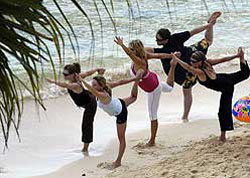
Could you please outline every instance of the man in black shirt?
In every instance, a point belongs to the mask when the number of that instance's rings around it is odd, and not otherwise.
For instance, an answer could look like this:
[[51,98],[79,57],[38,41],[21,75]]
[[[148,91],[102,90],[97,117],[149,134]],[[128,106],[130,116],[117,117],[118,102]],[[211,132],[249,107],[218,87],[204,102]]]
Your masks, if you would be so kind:
[[[221,14],[221,12],[214,12],[209,18],[206,25],[201,26],[190,31],[183,31],[185,32],[171,34],[169,30],[163,28],[158,30],[156,34],[156,39],[157,45],[163,45],[163,48],[146,48],[146,52],[157,53],[172,53],[178,51],[181,53],[180,59],[190,64],[190,58],[193,52],[198,50],[203,52],[205,54],[207,53],[208,47],[212,44],[213,40],[213,27],[216,22],[216,20]],[[182,118],[183,122],[188,122],[188,115],[191,108],[192,102],[192,86],[194,86],[196,82],[195,76],[188,72],[183,68],[179,65],[177,65],[175,71],[175,82],[183,87],[184,103],[184,112]],[[184,42],[186,42],[190,37],[203,31],[206,29],[205,38],[195,44],[188,47],[184,46]],[[168,74],[170,67],[170,60],[162,59],[161,61],[165,73]]]

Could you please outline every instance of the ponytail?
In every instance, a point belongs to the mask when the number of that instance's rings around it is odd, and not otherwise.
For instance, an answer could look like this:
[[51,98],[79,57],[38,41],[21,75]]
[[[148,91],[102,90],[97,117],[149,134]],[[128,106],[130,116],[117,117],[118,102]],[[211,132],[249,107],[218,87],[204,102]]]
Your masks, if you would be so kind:
[[106,80],[103,76],[95,76],[93,79],[97,81],[98,83],[103,89],[105,91],[110,95],[108,96],[112,96],[112,92],[111,88],[107,85]]
[[75,68],[76,73],[80,73],[81,72],[81,68],[79,63],[74,63],[72,64],[76,67]]
[[112,96],[112,92],[111,88],[107,85],[106,84],[103,88],[105,92],[106,91],[109,95],[111,98]]

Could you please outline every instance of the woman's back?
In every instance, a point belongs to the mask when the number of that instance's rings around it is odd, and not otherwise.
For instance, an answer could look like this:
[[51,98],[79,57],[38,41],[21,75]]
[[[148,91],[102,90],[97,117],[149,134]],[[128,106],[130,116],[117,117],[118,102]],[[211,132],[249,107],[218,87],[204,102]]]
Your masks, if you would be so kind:
[[91,102],[92,101],[90,100],[95,98],[89,91],[85,90],[81,84],[80,83],[76,83],[82,88],[82,92],[80,93],[76,93],[73,91],[69,89],[68,88],[68,92],[75,104],[80,107],[84,107],[85,106]]
[[99,99],[97,102],[99,107],[109,114],[111,116],[115,116],[119,115],[122,110],[122,105],[119,99],[117,98],[112,98],[112,96],[109,104],[103,104]]

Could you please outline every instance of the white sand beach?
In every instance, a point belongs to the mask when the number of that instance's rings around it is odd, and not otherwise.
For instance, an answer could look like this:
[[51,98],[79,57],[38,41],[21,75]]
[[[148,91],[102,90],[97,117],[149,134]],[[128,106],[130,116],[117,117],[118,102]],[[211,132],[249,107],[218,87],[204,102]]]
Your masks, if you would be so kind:
[[[54,1],[39,0],[37,7],[41,10],[35,10],[24,6],[30,12],[26,14],[20,12],[9,15],[22,7],[12,1],[3,0],[0,4],[2,23],[10,26],[2,25],[2,35],[0,42],[1,61],[0,72],[12,79],[9,75],[15,74],[14,78],[23,81],[25,86],[32,90],[28,81],[35,75],[34,82],[40,84],[42,97],[47,111],[45,111],[32,100],[28,91],[21,85],[23,94],[26,98],[24,102],[24,109],[19,129],[20,141],[13,127],[11,125],[7,149],[5,145],[4,132],[0,132],[0,178],[162,178],[250,178],[250,125],[234,120],[235,130],[227,133],[228,141],[224,143],[217,141],[220,134],[220,127],[217,114],[219,107],[221,93],[210,90],[197,83],[193,88],[193,102],[188,123],[182,123],[181,119],[184,107],[183,100],[182,88],[176,84],[172,93],[162,93],[158,113],[159,125],[155,147],[145,147],[150,135],[150,120],[148,116],[147,101],[147,96],[140,88],[137,101],[128,108],[129,113],[127,123],[126,136],[127,146],[122,161],[122,165],[116,169],[110,170],[110,164],[117,158],[118,143],[115,117],[111,117],[99,108],[94,119],[94,140],[90,145],[88,154],[82,154],[81,129],[83,110],[77,107],[65,90],[47,83],[45,78],[52,78],[59,74],[58,80],[63,81],[63,66],[71,63],[80,62],[82,72],[99,67],[107,69],[104,75],[108,79],[122,79],[130,77],[131,61],[126,53],[114,41],[116,35],[124,38],[124,44],[128,45],[131,40],[140,39],[146,47],[161,48],[165,38],[158,38],[157,31],[162,28],[168,28],[172,35],[181,32],[187,31],[194,32],[196,28],[207,23],[210,14],[216,11],[222,12],[213,29],[213,43],[210,47],[207,56],[209,60],[237,54],[238,47],[242,46],[245,52],[245,58],[250,66],[250,47],[249,43],[250,35],[250,0],[204,1],[197,0],[163,1],[114,1],[82,0],[74,1],[58,0]],[[241,98],[250,94],[250,78],[234,86],[233,104]],[[239,58],[213,67],[217,73],[223,72],[230,73],[239,71]],[[160,60],[150,60],[148,64],[150,70],[155,71],[165,81],[166,77]],[[113,96],[121,98],[129,96],[132,84],[113,89]],[[184,45],[189,47],[210,34],[204,31],[188,39]],[[48,16],[53,22],[49,23],[46,19],[45,8],[40,8],[41,4],[45,5],[47,9],[55,18]],[[33,17],[30,13],[36,13],[41,11],[42,15],[33,15],[40,18],[41,26],[36,21],[30,22]],[[18,48],[24,44],[39,52],[39,54],[31,50]],[[35,28],[37,32],[39,39],[31,33]],[[1,84],[4,79],[0,78],[1,89],[9,88]],[[7,104],[3,104],[2,108],[13,109]],[[0,92],[0,99],[7,95]],[[20,52],[32,54],[27,57]],[[34,68],[38,73],[31,74]],[[75,5],[77,1],[82,9]],[[14,45],[8,46],[14,39]],[[188,52],[178,47],[181,52]],[[37,63],[31,62],[37,58]],[[46,57],[50,62],[44,62]],[[35,78],[39,76],[39,83]],[[17,93],[14,89],[10,93]],[[16,16],[22,19],[17,21]],[[51,29],[47,24],[53,25]],[[58,9],[57,3],[62,9]],[[60,22],[56,28],[56,22]],[[11,34],[15,32],[20,35]],[[17,53],[9,52],[13,50]]]
[[219,131],[217,120],[200,120],[184,124],[177,124],[161,126],[158,136],[158,144],[154,147],[145,147],[144,144],[147,139],[147,131],[144,131],[128,135],[128,143],[122,166],[114,170],[109,170],[109,164],[116,155],[116,142],[112,142],[111,146],[102,156],[95,158],[90,157],[86,159],[82,159],[62,168],[58,171],[54,173],[42,176],[34,177],[35,178],[59,178],[73,177],[77,178],[84,177],[128,178],[132,177],[139,178],[153,177],[154,178],[160,177],[177,178],[203,177],[207,178],[214,177],[225,177],[248,178],[250,175],[249,169],[250,153],[250,132],[249,128],[240,126],[230,133],[228,141],[224,144],[220,142],[215,134]]
[[[122,162],[122,166],[114,170],[109,170],[109,164],[116,158],[118,149],[118,141],[116,138],[115,118],[112,118],[99,109],[95,118],[94,141],[90,147],[89,156],[81,154],[82,143],[80,141],[80,130],[82,115],[82,110],[78,109],[67,95],[45,101],[46,112],[40,111],[40,120],[33,102],[27,101],[20,131],[22,143],[18,143],[14,134],[10,139],[9,148],[0,159],[2,169],[1,178],[10,177],[28,177],[39,178],[98,177],[176,177],[249,177],[249,165],[246,163],[250,161],[249,152],[250,142],[249,138],[250,134],[249,129],[245,127],[239,127],[228,134],[229,138],[228,142],[224,144],[219,143],[217,137],[220,133],[219,124],[217,117],[219,103],[220,93],[208,90],[198,84],[193,90],[194,96],[194,100],[189,123],[181,123],[180,119],[183,107],[181,88],[176,85],[174,91],[170,93],[163,93],[160,103],[159,112],[159,129],[157,137],[157,143],[155,147],[147,148],[144,146],[149,136],[149,122],[146,104],[146,95],[140,90],[138,99],[135,104],[129,106],[129,114],[127,130],[127,147]],[[248,95],[250,90],[249,85],[249,79],[236,86],[233,102],[243,96]],[[132,85],[130,85],[114,89],[114,96],[128,96]]]

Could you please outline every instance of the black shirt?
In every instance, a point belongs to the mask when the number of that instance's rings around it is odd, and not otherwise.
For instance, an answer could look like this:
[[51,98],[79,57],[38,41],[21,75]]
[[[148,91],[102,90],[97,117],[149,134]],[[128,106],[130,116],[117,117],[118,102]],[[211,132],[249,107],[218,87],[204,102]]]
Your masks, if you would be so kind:
[[[178,51],[182,54],[180,59],[188,63],[190,63],[190,58],[192,53],[192,49],[184,46],[184,42],[188,40],[191,36],[190,32],[188,31],[184,31],[186,32],[176,33],[172,35],[171,35],[167,43],[161,48],[154,48],[154,52],[157,53],[167,53],[169,54]],[[183,85],[182,84],[186,78],[186,75],[187,71],[178,64],[177,65],[175,71],[175,82],[181,85]],[[170,68],[170,61],[172,60],[166,59],[161,59],[162,65],[165,73],[168,75]]]
[[81,84],[79,84],[82,88],[83,91],[80,93],[79,94],[72,91],[73,90],[68,89],[68,92],[70,95],[75,104],[80,107],[84,107],[91,102],[95,98],[89,91],[84,89]]

